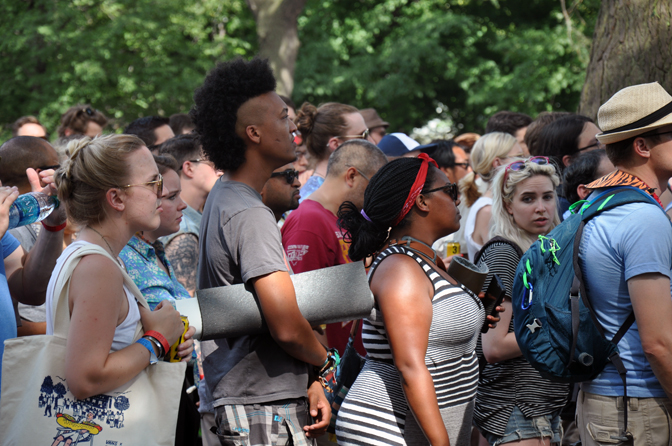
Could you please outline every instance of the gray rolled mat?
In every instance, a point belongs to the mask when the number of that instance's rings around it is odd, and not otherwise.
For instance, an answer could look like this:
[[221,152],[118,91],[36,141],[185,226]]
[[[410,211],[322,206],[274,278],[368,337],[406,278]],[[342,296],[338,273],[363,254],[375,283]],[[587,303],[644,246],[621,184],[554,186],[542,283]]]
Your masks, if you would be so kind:
[[[354,262],[348,264],[292,275],[298,305],[302,314],[312,326],[337,322],[343,322],[368,317],[374,305],[374,298],[369,288],[365,269],[362,262]],[[242,284],[199,290],[195,298],[176,301],[178,311],[189,318],[189,323],[196,327],[195,339],[208,340],[266,333],[268,329],[261,313],[258,299],[251,287]]]

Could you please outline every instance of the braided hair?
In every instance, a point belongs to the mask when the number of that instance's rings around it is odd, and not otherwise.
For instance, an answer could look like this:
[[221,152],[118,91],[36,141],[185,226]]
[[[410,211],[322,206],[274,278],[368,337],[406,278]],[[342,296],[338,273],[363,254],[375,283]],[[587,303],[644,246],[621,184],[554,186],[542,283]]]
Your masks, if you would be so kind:
[[[352,202],[346,201],[340,207],[338,213],[338,225],[344,234],[344,239],[350,243],[349,256],[354,261],[360,260],[376,253],[383,247],[389,236],[389,230],[394,220],[399,216],[419,171],[423,161],[417,158],[398,158],[383,166],[371,179],[365,191],[363,210],[368,219],[364,217]],[[434,182],[438,171],[435,167],[430,165],[425,182],[424,189]],[[410,212],[396,227],[403,227],[408,223]]]

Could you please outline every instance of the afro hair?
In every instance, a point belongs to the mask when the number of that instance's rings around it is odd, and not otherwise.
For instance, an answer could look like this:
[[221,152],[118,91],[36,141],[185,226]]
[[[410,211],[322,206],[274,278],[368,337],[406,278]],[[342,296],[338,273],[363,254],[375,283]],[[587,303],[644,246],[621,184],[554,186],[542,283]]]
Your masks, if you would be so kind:
[[275,90],[276,82],[271,68],[266,59],[253,58],[250,62],[240,59],[218,64],[207,76],[202,86],[194,92],[194,104],[189,114],[195,125],[195,131],[200,137],[204,153],[218,170],[236,171],[245,161],[245,142],[236,133],[237,111],[246,101]]

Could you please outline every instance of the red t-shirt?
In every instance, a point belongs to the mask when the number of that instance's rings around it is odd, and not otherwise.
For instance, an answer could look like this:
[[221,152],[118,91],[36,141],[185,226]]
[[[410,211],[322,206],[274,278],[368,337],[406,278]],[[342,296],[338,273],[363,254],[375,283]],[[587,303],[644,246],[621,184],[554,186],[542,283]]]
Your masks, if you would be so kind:
[[[287,258],[294,273],[300,273],[352,262],[348,255],[349,244],[344,241],[342,234],[337,225],[337,217],[319,203],[308,198],[301,203],[299,207],[290,214],[281,229],[283,245],[287,254]],[[348,341],[352,322],[327,324],[327,336],[329,347],[334,347],[342,354]],[[361,335],[359,331],[355,340],[355,347],[360,354],[364,355],[365,351],[361,339]]]

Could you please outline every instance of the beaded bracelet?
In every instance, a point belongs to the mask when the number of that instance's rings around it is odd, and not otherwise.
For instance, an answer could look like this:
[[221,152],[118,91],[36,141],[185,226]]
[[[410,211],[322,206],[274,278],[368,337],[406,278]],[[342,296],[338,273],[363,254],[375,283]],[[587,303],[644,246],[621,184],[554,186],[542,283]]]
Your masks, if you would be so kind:
[[168,352],[170,349],[170,345],[165,337],[160,333],[154,330],[151,330],[144,333],[144,336],[149,336],[154,338],[159,342],[160,342],[163,348],[164,352]]
[[337,350],[335,348],[327,349],[327,357],[323,365],[319,369],[315,367],[317,378],[321,384],[324,389],[329,393],[334,392],[331,388],[328,383],[328,376],[336,371],[336,369],[340,363],[340,357]]

